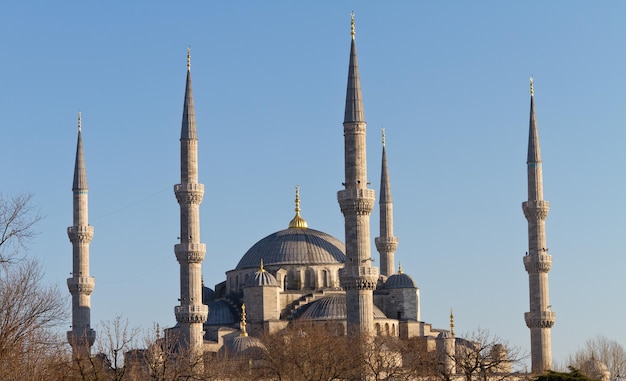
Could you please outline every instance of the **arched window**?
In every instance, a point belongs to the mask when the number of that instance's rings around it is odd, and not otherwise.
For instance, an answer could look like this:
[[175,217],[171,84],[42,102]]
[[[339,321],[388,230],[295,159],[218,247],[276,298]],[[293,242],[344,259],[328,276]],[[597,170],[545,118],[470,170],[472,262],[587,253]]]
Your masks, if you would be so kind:
[[380,336],[381,334],[381,327],[379,323],[376,323],[375,325],[376,335]]

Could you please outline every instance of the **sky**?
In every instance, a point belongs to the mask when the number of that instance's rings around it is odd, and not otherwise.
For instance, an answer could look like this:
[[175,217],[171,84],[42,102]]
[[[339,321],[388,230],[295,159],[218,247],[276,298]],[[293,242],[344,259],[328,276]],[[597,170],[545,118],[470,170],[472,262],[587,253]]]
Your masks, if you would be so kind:
[[[344,240],[343,219],[335,197],[343,180],[343,119],[350,41],[350,12],[355,11],[357,46],[367,128],[368,181],[377,192],[380,180],[381,128],[385,128],[398,248],[395,258],[420,286],[422,319],[437,328],[447,328],[449,311],[453,307],[457,334],[482,328],[529,352],[531,339],[522,314],[528,310],[528,277],[521,260],[528,249],[527,226],[520,204],[527,199],[526,166],[529,108],[529,76],[535,77],[535,101],[543,161],[544,197],[552,203],[547,223],[547,243],[554,261],[549,275],[551,304],[558,317],[551,333],[554,362],[560,363],[588,339],[601,334],[626,346],[625,305],[618,296],[626,290],[625,264],[626,182],[619,170],[626,162],[623,144],[626,139],[626,84],[624,48],[626,3],[618,1],[431,2],[413,1],[194,1],[138,1],[97,2],[12,1],[0,4],[0,130],[2,135],[3,195],[31,193],[44,216],[27,253],[43,263],[46,284],[56,285],[70,304],[65,278],[70,277],[72,248],[65,229],[72,224],[72,180],[77,130],[77,112],[82,111],[84,145],[89,187],[89,223],[95,227],[89,263],[97,284],[91,298],[93,327],[120,315],[134,326],[149,330],[155,321],[164,327],[175,325],[174,309],[179,295],[179,267],[172,249],[179,234],[179,208],[172,189],[179,181],[179,141],[185,81],[187,46],[191,47],[193,84],[199,143],[200,182],[206,186],[201,211],[201,241],[208,245],[202,272],[206,285],[217,285],[256,241],[287,226],[293,216],[295,185],[301,187],[302,215],[311,227]],[[378,210],[372,212],[372,239],[378,235]]]

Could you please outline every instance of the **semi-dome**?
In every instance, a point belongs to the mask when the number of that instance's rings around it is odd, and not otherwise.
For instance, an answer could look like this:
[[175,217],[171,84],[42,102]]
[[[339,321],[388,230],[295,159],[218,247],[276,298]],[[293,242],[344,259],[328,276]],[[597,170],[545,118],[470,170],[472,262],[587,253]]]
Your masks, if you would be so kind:
[[410,288],[417,288],[417,286],[413,279],[409,275],[402,272],[402,268],[400,264],[398,272],[392,275],[386,280],[385,285],[386,289]]
[[231,307],[226,301],[222,300],[212,300],[207,303],[210,312],[204,325],[229,326],[237,323],[238,319],[236,319]]
[[289,223],[288,228],[271,234],[254,244],[244,255],[236,267],[237,270],[257,267],[262,259],[266,266],[279,265],[308,265],[341,264],[345,262],[345,245],[335,237],[320,231],[308,228],[306,221],[300,215],[299,187],[296,187],[296,215]]
[[[323,297],[310,303],[301,315],[299,319],[308,320],[344,320],[347,318],[346,297],[344,294],[338,294]],[[387,317],[378,307],[374,306],[374,319],[386,319]]]

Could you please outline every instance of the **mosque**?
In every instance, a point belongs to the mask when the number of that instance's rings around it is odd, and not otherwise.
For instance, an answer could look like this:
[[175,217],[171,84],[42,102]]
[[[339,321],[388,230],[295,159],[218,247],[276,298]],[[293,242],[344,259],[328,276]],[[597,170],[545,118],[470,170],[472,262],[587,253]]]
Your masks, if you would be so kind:
[[[290,221],[285,220],[285,229],[270,234],[253,245],[241,258],[235,268],[226,271],[226,279],[211,289],[204,284],[200,270],[207,248],[200,240],[199,209],[205,186],[199,182],[198,163],[198,134],[195,121],[189,51],[181,133],[181,180],[173,189],[180,208],[180,239],[173,248],[180,267],[180,304],[174,307],[177,325],[166,330],[166,335],[179,337],[181,345],[199,353],[220,351],[224,348],[239,351],[257,345],[259,336],[278,332],[297,322],[312,322],[340,335],[358,332],[404,338],[422,337],[433,348],[443,349],[449,354],[462,339],[454,336],[452,316],[449,329],[437,329],[420,319],[420,291],[414,279],[399,267],[396,272],[394,256],[398,243],[394,230],[392,193],[383,132],[382,165],[378,202],[380,211],[379,234],[374,240],[379,256],[380,270],[373,266],[370,232],[370,214],[376,203],[375,191],[368,188],[366,161],[366,127],[358,67],[353,16],[351,27],[351,41],[344,120],[345,164],[345,179],[336,197],[345,219],[345,242],[321,231],[309,227],[301,213],[299,188],[295,193],[295,214]],[[531,332],[533,373],[540,373],[551,368],[550,332],[555,316],[549,309],[547,274],[552,263],[545,247],[545,221],[549,208],[548,202],[543,200],[541,161],[531,81],[531,111],[528,157],[529,201],[522,204],[529,228],[529,251],[523,260],[530,282],[530,311],[524,315]],[[79,116],[79,127],[73,188],[74,206],[74,221],[68,232],[73,248],[73,275],[67,281],[72,298],[72,330],[68,332],[68,340],[74,349],[93,345],[96,335],[90,324],[90,296],[96,281],[89,274],[89,244],[95,230],[88,223],[87,181]]]

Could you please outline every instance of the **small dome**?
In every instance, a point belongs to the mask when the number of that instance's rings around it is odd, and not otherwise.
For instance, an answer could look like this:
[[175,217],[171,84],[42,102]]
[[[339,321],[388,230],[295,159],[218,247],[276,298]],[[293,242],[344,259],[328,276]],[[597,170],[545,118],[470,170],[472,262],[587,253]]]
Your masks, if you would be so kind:
[[250,278],[246,286],[249,287],[279,286],[277,279],[273,275],[267,271],[261,269],[255,273],[253,277]]
[[235,317],[232,310],[230,305],[226,301],[222,300],[215,300],[207,302],[209,309],[209,313],[206,321],[203,325],[216,326],[229,326],[237,323],[238,321]]
[[262,239],[252,246],[241,259],[236,268],[238,270],[252,268],[256,268],[263,259],[265,266],[278,265],[310,265],[333,264],[341,264],[345,262],[345,246],[341,241],[323,232],[307,228],[288,228],[272,234]]
[[[305,306],[306,308],[300,317],[300,319],[307,320],[344,320],[347,318],[346,297],[344,294],[338,294],[336,295],[326,296],[312,302]],[[386,319],[386,316],[378,307],[374,306],[374,319]]]
[[390,276],[385,283],[385,287],[388,289],[411,288],[417,289],[416,284],[412,278],[408,275],[400,272]]
[[453,337],[450,331],[441,331],[438,335],[437,337],[443,339],[448,339],[453,338]]
[[245,335],[240,335],[228,340],[226,340],[224,346],[221,350],[222,352],[225,351],[229,354],[232,355],[244,357],[257,357],[264,351],[266,351],[266,348],[263,344],[258,338],[250,336]]

